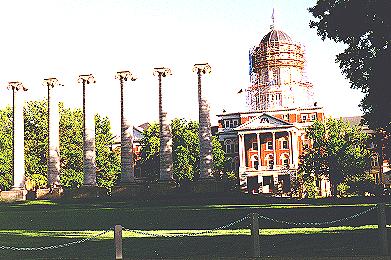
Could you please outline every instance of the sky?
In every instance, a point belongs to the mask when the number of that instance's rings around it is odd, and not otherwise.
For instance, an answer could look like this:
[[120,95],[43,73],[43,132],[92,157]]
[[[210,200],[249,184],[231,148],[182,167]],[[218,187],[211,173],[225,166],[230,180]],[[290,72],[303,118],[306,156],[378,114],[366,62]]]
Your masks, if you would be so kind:
[[133,82],[127,82],[125,87],[132,88],[130,102],[125,106],[132,111],[131,118],[134,125],[158,120],[158,79],[153,74],[153,68],[163,66],[172,69],[172,75],[163,79],[163,102],[168,118],[198,119],[197,78],[191,67],[196,63],[209,63],[213,71],[202,78],[203,89],[210,104],[212,125],[217,125],[217,114],[221,114],[223,109],[229,112],[247,111],[244,95],[236,92],[249,86],[248,63],[248,50],[259,43],[262,38],[270,29],[272,11],[275,7],[276,28],[280,29],[305,46],[307,63],[306,70],[308,80],[314,84],[315,97],[328,115],[335,117],[361,115],[359,104],[363,96],[358,90],[352,90],[335,62],[335,56],[344,50],[344,46],[328,40],[322,41],[314,29],[308,28],[312,17],[307,8],[316,5],[316,0],[129,0],[83,1],[79,0],[21,1],[0,1],[0,109],[12,103],[12,92],[6,88],[9,81],[20,81],[29,89],[25,94],[26,100],[41,100],[46,98],[47,90],[42,84],[44,78],[55,77],[64,85],[57,88],[58,93],[66,107],[82,107],[82,87],[77,81],[78,75],[92,73],[97,81],[93,88],[94,110],[103,116],[109,116],[115,135],[120,133],[120,85],[114,74],[118,71],[129,70],[138,78]]

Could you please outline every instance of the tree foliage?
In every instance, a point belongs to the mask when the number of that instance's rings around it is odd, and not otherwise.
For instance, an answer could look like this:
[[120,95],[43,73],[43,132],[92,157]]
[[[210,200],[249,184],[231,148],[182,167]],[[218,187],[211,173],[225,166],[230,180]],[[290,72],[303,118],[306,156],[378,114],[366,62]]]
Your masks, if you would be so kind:
[[312,144],[304,147],[304,152],[300,159],[299,170],[304,183],[312,183],[320,178],[325,177],[329,179],[331,184],[333,195],[337,193],[337,186],[344,181],[353,179],[364,174],[370,167],[370,158],[371,152],[367,149],[368,141],[368,136],[356,127],[352,127],[340,120],[330,118],[324,123],[317,121],[307,129],[307,135]]
[[[47,175],[48,123],[47,101],[43,100],[41,101],[32,101],[28,102],[24,109],[25,143],[25,173],[29,184],[36,188],[41,188],[47,185]],[[83,117],[81,109],[75,109],[65,108],[60,102],[60,144],[61,172],[60,179],[61,183],[64,187],[73,188],[80,187],[83,182]],[[114,184],[120,172],[120,160],[119,155],[110,150],[113,140],[109,118],[95,115],[96,133],[96,146],[97,180],[98,186],[110,189]],[[0,189],[9,189],[12,185],[12,109],[8,107],[0,111]]]
[[[195,180],[199,177],[199,141],[198,132],[199,126],[198,122],[192,121],[187,122],[185,119],[174,119],[171,123],[171,130],[173,142],[173,171],[174,179],[180,182],[187,182]],[[146,131],[145,129],[143,138],[141,142],[142,147],[141,154],[141,162],[143,166],[143,173],[147,175],[151,180],[157,180],[159,177],[159,153],[160,149],[159,128],[159,124],[154,123]],[[218,173],[223,170],[225,158],[224,157],[224,152],[220,143],[216,137],[212,137],[213,172]]]
[[352,88],[361,90],[365,95],[361,103],[361,107],[364,113],[364,121],[369,124],[370,128],[380,130],[385,147],[386,156],[390,159],[391,135],[391,95],[389,78],[391,63],[391,1],[387,0],[318,0],[317,4],[309,10],[316,19],[310,23],[311,28],[316,28],[318,33],[323,39],[328,38],[338,42],[345,43],[347,47],[344,52],[339,54],[336,59],[344,75],[349,79]]
[[0,110],[0,190],[8,190],[12,185],[12,173],[13,169],[12,154],[12,147],[13,143],[12,138],[13,133],[12,124],[12,109],[9,107]]

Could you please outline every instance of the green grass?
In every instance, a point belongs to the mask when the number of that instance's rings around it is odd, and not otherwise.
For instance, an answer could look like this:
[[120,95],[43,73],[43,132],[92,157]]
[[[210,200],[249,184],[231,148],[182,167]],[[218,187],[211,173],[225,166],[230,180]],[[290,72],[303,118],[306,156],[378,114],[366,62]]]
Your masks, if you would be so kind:
[[[248,220],[224,230],[209,231],[214,228],[230,223],[247,215],[252,212],[281,220],[307,222],[317,222],[333,220],[349,216],[374,206],[374,204],[348,205],[275,204],[257,205],[220,204],[188,206],[184,205],[142,205],[133,203],[113,202],[71,203],[43,201],[8,204],[0,204],[0,245],[19,247],[38,247],[64,244],[95,236],[117,224],[136,231],[142,231],[143,234],[127,231],[123,231],[123,250],[126,257],[146,258],[159,257],[185,257],[198,256],[211,257],[228,256],[241,258],[250,256],[251,241]],[[343,255],[376,255],[379,251],[377,239],[376,209],[358,218],[327,227],[294,227],[260,219],[262,254],[279,256],[290,255],[306,256],[317,255],[324,256]],[[113,231],[82,243],[62,248],[40,251],[20,251],[0,250],[0,259],[41,258],[77,258],[81,259],[92,258],[111,259],[113,255]],[[177,235],[189,235],[195,233],[191,236],[179,237]],[[387,215],[391,213],[388,206]]]

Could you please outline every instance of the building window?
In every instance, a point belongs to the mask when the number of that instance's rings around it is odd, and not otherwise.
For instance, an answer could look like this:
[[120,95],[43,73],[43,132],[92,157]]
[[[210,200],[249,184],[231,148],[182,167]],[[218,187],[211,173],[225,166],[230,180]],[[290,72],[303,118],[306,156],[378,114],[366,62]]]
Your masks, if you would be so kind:
[[238,126],[238,120],[236,119],[235,118],[232,122],[232,128],[234,128]]
[[289,114],[284,114],[282,118],[284,120],[289,122]]
[[234,152],[234,147],[233,142],[229,139],[228,139],[224,141],[225,148],[225,152],[228,154],[230,154]]
[[317,118],[316,119],[316,114],[317,113],[311,115],[311,121],[315,121]]
[[259,167],[259,165],[258,156],[254,155],[254,157],[253,155],[251,159],[252,163],[252,168],[256,169],[257,171]]
[[372,156],[371,159],[371,166],[373,167],[377,167],[379,166],[378,157],[376,154]]
[[261,118],[260,123],[269,123],[269,119],[267,118]]
[[289,168],[289,155],[287,154],[282,154],[281,157],[281,166],[282,164],[285,168]]
[[301,115],[301,118],[303,122],[307,121],[307,115]]
[[273,142],[271,141],[269,141],[266,143],[267,147],[266,145],[267,150],[273,150]]
[[257,142],[252,142],[252,149],[254,150],[258,150],[258,146]]
[[229,128],[230,126],[230,120],[224,120],[224,128]]
[[274,159],[273,155],[269,154],[270,155],[267,155],[265,159],[266,159],[266,164],[267,162],[268,169],[273,169],[274,167]]
[[288,149],[288,141],[286,140],[282,140],[281,144],[281,148],[284,149]]

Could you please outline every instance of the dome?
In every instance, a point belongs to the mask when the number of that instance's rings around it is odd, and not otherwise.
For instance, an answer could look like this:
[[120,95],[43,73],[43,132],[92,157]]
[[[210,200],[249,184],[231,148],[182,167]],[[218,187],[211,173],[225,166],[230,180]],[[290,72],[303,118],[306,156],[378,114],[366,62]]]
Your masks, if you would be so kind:
[[263,44],[274,42],[283,42],[292,43],[292,41],[290,37],[285,32],[278,30],[273,29],[262,38],[261,43],[265,43]]

